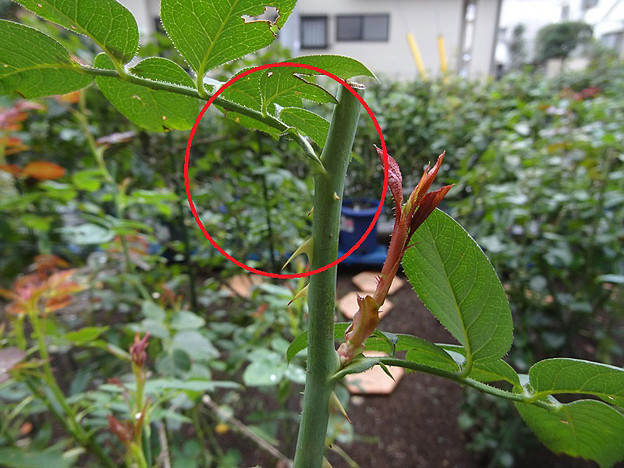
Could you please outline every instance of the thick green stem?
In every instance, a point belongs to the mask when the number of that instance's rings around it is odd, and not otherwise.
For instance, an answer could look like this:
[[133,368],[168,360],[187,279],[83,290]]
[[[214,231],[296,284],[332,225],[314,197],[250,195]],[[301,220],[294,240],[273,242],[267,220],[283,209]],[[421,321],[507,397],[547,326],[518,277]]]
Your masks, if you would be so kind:
[[[308,359],[302,418],[299,433],[294,464],[296,468],[317,468],[322,465],[329,414],[329,398],[334,386],[331,377],[339,368],[339,360],[334,345],[334,315],[336,288],[336,266],[311,277],[308,296],[309,313],[308,336]],[[345,179],[360,112],[360,103],[348,90],[341,88],[338,95],[338,103],[334,111],[326,143],[320,159],[328,173],[315,175],[313,232],[314,244],[311,268],[316,269],[326,266],[337,259],[341,203]]]

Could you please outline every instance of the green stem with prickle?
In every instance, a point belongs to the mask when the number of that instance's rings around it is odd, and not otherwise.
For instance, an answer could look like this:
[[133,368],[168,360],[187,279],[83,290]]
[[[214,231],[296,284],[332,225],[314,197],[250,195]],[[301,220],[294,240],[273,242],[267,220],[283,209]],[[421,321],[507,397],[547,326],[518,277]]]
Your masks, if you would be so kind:
[[[308,296],[309,315],[308,334],[308,363],[302,415],[294,463],[295,468],[318,468],[322,465],[329,414],[329,398],[334,387],[331,377],[339,368],[339,360],[334,345],[334,315],[336,288],[336,266],[311,277]],[[322,268],[337,259],[341,203],[347,169],[360,113],[360,103],[347,89],[341,88],[338,95],[338,103],[333,114],[328,135],[321,160],[328,173],[315,175],[313,232],[314,244],[312,259],[312,269]]]

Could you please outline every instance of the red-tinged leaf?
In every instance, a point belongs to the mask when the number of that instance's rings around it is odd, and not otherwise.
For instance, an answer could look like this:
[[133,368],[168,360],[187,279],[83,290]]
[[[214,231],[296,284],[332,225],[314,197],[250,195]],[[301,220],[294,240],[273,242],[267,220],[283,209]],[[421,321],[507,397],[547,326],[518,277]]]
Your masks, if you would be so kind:
[[[47,279],[47,283],[50,289],[55,290],[61,290],[61,288],[68,288],[72,290],[71,292],[75,292],[74,289],[79,287],[79,290],[85,289],[85,286],[82,286],[71,280],[72,276],[76,274],[77,269],[71,269],[54,273]],[[69,293],[65,290],[63,290],[64,293]]]
[[19,167],[13,164],[6,164],[4,165],[0,165],[0,171],[6,172],[11,174],[17,177],[18,176],[20,175],[21,171]]
[[25,111],[46,109],[43,105],[29,101],[20,101],[11,108],[7,109],[2,109],[0,106],[0,129],[7,131],[19,130],[21,127],[20,123],[27,119],[28,115]]
[[148,347],[150,334],[146,333],[143,338],[140,338],[138,331],[134,336],[134,341],[130,348],[130,353],[132,361],[136,366],[141,367],[143,366],[147,358],[146,349]]
[[126,421],[123,423],[118,420],[118,419],[111,415],[106,415],[109,423],[109,428],[114,435],[124,444],[129,444],[132,440],[133,426],[131,422]]
[[415,189],[409,197],[408,204],[411,208],[409,216],[411,216],[419,205],[419,203],[431,186],[442,164],[445,153],[444,151],[438,158],[433,168],[429,170],[429,164],[425,169],[424,173]]
[[38,272],[43,273],[48,271],[52,271],[57,268],[67,268],[70,266],[68,262],[57,256],[53,254],[40,254],[35,257],[33,265],[31,269]]
[[80,91],[75,91],[70,93],[62,95],[53,96],[54,99],[58,102],[62,104],[64,103],[69,104],[75,104],[79,102],[80,98]]
[[7,138],[0,138],[0,145],[7,146],[16,146],[21,144],[22,142],[19,138],[15,137],[9,137]]
[[15,108],[12,108],[5,111],[0,112],[0,129],[6,131],[15,131],[20,129],[21,127],[20,123],[27,119],[28,115]]
[[[7,138],[0,138],[0,147],[4,147],[4,155],[10,155],[15,154],[26,150],[30,147],[22,143],[21,139],[14,137],[9,137]],[[19,128],[15,128],[15,130],[19,130]]]
[[46,161],[36,161],[27,164],[22,171],[22,175],[25,176],[34,178],[38,180],[52,180],[60,178],[65,174],[65,169],[53,163]]
[[[395,202],[396,212],[396,220],[398,221],[401,216],[401,206],[403,202],[402,185],[402,175],[398,164],[394,158],[388,154],[388,184]],[[383,150],[375,146],[382,165],[384,165],[384,155]]]
[[413,215],[410,225],[410,229],[408,235],[408,240],[416,230],[432,213],[453,186],[454,185],[449,185],[435,191],[428,193],[421,198],[417,211]]
[[28,150],[29,148],[28,146],[24,145],[20,143],[14,146],[8,146],[5,150],[5,154],[6,156],[15,154]]
[[13,292],[12,291],[1,288],[0,289],[0,297],[3,297],[10,300],[14,301],[19,299],[19,296],[17,295]]
[[58,311],[67,307],[72,303],[72,296],[63,296],[61,297],[57,297],[51,298],[45,302],[43,309],[44,309],[44,314],[49,314]]

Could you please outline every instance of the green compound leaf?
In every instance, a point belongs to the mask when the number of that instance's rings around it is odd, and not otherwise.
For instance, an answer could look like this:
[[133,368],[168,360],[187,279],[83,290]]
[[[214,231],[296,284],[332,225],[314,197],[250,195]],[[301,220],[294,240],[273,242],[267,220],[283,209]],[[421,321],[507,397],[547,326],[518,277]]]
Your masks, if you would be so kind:
[[[396,351],[397,336],[391,333],[378,330],[376,330],[371,337],[368,338],[365,342],[365,351],[379,351],[387,354],[393,357]],[[344,339],[344,332],[343,334],[340,339]]]
[[50,37],[32,28],[16,23],[0,19],[0,35],[2,42],[0,49],[0,94],[10,94],[14,93],[24,98],[33,98],[58,94],[65,94],[88,86],[92,81],[91,77],[81,74],[71,60],[68,52],[56,41]]
[[[500,381],[506,381],[518,389],[521,385],[520,378],[516,371],[506,362],[502,360],[495,361],[475,362],[468,376],[470,378],[485,383]],[[463,366],[465,359],[465,351],[463,347],[455,345],[444,344],[439,346],[452,356],[459,366]]]
[[276,140],[280,139],[281,133],[274,128],[255,119],[239,113],[226,111],[226,110],[219,106],[215,106],[223,112],[226,118],[235,122],[247,128],[261,131],[271,136]]
[[[265,71],[257,71],[242,77],[225,89],[220,95],[225,99],[240,104],[250,109],[261,110],[262,106],[262,99],[260,93],[260,81]],[[235,77],[249,70],[248,68],[236,73]]]
[[418,363],[426,366],[450,372],[455,372],[459,370],[458,366],[451,356],[438,346],[424,339],[410,335],[398,334],[398,340],[396,346],[397,351],[407,351],[405,360]]
[[[155,90],[142,86],[122,81],[117,78],[98,76],[96,82],[108,100],[124,115],[134,123],[151,131],[162,132],[170,129],[185,130],[191,129],[198,114],[198,101],[194,98],[159,90]],[[131,69],[132,73],[140,77],[158,81],[164,81],[185,86],[193,86],[192,81],[188,74],[176,64],[168,59],[155,57],[144,59]],[[96,57],[95,66],[99,68],[110,69],[115,68],[112,62],[105,54],[101,54]]]
[[567,358],[555,358],[541,361],[533,365],[529,371],[530,385],[536,394],[545,394],[570,393],[594,395],[610,403],[624,408],[624,369],[599,363]]
[[[347,79],[357,77],[371,77],[376,79],[375,74],[360,62],[352,58],[338,55],[310,55],[296,58],[287,61],[287,62],[305,64],[320,68],[333,74],[343,79]],[[300,69],[299,74],[318,74],[320,73],[310,70]]]
[[[305,75],[322,75],[318,72],[293,66],[273,68],[257,71],[243,77],[224,90],[222,97],[252,109],[266,111],[275,114],[276,106],[285,107],[301,107],[304,99],[309,101],[321,103],[336,103],[333,95],[319,85],[304,78]],[[290,63],[305,64],[319,67],[344,79],[352,78],[358,76],[375,76],[366,67],[356,60],[348,57],[338,56],[306,56],[281,63]],[[246,72],[248,68],[237,74]]]
[[83,34],[89,37],[107,54],[124,63],[129,62],[137,53],[139,42],[139,32],[135,18],[127,9],[115,0],[15,0],[15,1],[39,16],[62,26],[77,34]]
[[322,117],[310,111],[295,107],[289,107],[281,110],[279,117],[281,121],[290,126],[295,128],[322,147],[326,141],[330,123]]
[[[218,66],[268,46],[275,40],[277,32],[284,24],[295,5],[296,0],[161,0],[161,20],[170,38],[181,54],[201,79],[210,70]],[[274,21],[255,21],[250,18],[264,14],[266,6],[277,8],[278,16]]]
[[[277,106],[284,107],[302,107],[304,99],[310,101],[320,103],[336,103],[334,96],[323,88],[314,83],[308,81],[299,75],[299,69],[292,67],[284,67],[257,71],[244,76],[225,89],[222,94],[223,98],[257,111],[267,112],[273,115],[277,115]],[[238,73],[244,73],[247,69]]]
[[262,75],[260,79],[260,92],[262,100],[262,111],[275,114],[276,105],[283,107],[302,107],[304,99],[314,102],[321,103],[330,103],[334,104],[337,102],[334,96],[324,89],[316,84],[305,80],[303,77],[299,76],[298,69],[293,67],[286,67],[266,70]]
[[[320,73],[293,66],[266,69],[251,73],[241,78],[224,90],[221,96],[225,99],[241,105],[253,110],[277,116],[287,125],[295,128],[301,133],[306,135],[320,146],[324,144],[330,123],[321,117],[302,108],[304,100],[320,103],[336,103],[334,96],[305,75],[320,75]],[[339,56],[310,56],[291,60],[287,62],[317,66],[344,79],[360,76],[375,76],[363,64],[351,58]],[[227,117],[247,127],[263,131],[276,138],[281,134],[273,128],[237,113],[224,112]],[[240,71],[238,75],[247,72],[248,68]]]
[[336,380],[344,377],[347,375],[361,373],[366,371],[378,364],[381,358],[377,357],[368,357],[358,356],[353,361],[343,368],[336,372],[332,378]]
[[521,403],[515,403],[516,407],[523,419],[540,440],[552,451],[557,454],[562,453],[596,461],[603,467],[611,466],[624,457],[624,415],[606,404],[599,401],[589,400],[581,400],[563,405],[556,409],[550,410],[533,405]]
[[287,362],[290,363],[295,356],[301,351],[307,348],[307,332],[303,332],[293,339],[286,351]]
[[76,345],[85,345],[91,342],[96,340],[98,338],[109,329],[108,325],[103,327],[85,327],[79,330],[68,332],[62,337],[67,340]]
[[503,288],[491,264],[477,244],[459,224],[440,210],[436,210],[416,232],[412,239],[413,247],[407,250],[403,260],[404,271],[421,300],[440,322],[465,347],[468,360],[476,361],[494,361],[505,355],[511,346],[513,325],[510,308]]
[[[261,76],[263,72],[255,72],[241,78],[224,90],[221,96],[225,99],[236,103],[253,110],[261,110],[262,106],[262,102],[259,89]],[[216,106],[227,118],[245,127],[265,132],[274,138],[279,139],[281,133],[276,129],[254,119],[236,112],[227,111],[220,106]],[[237,76],[247,70],[247,69],[238,72]]]
[[94,192],[100,189],[102,181],[104,178],[104,172],[100,168],[96,169],[87,169],[76,172],[72,174],[72,181],[76,188],[80,190],[84,190],[90,192]]

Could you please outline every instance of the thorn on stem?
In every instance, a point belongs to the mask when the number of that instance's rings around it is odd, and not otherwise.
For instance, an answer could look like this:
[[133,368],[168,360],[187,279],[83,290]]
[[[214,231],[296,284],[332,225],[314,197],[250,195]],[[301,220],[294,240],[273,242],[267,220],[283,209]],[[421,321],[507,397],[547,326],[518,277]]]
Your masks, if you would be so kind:
[[312,263],[312,255],[314,243],[314,239],[311,237],[305,241],[290,257],[282,267],[281,271],[283,271],[290,262],[296,257],[301,254],[305,253],[307,256],[310,263]]

